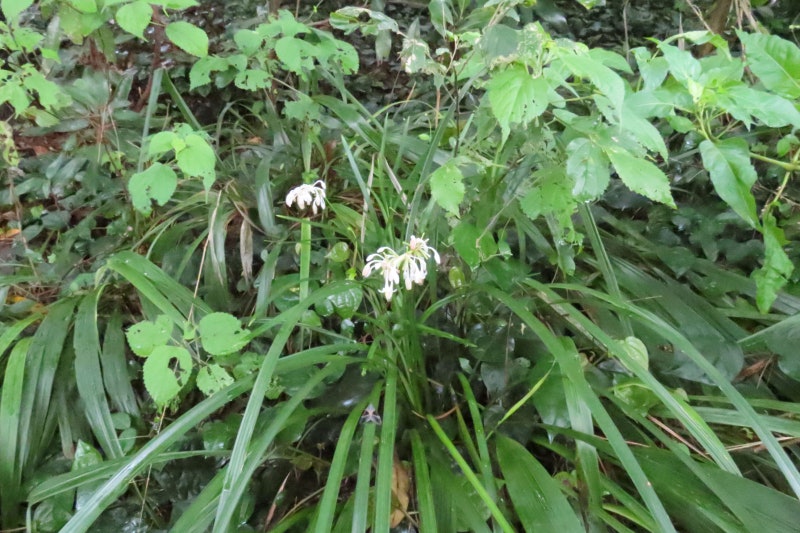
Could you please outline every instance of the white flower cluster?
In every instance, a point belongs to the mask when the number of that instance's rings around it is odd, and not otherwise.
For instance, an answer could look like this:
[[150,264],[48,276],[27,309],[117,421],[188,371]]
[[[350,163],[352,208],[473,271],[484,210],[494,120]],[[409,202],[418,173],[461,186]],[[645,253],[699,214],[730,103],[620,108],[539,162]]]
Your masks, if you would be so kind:
[[406,290],[410,290],[414,284],[422,285],[427,275],[427,262],[432,256],[436,263],[440,264],[440,257],[437,251],[428,245],[427,240],[412,236],[406,246],[407,250],[401,254],[388,247],[382,247],[375,253],[367,257],[367,262],[362,273],[363,277],[369,277],[374,271],[380,271],[384,280],[384,286],[380,291],[389,302],[400,282],[401,272]]
[[325,209],[326,191],[326,185],[322,180],[318,180],[312,184],[304,184],[290,190],[286,197],[286,205],[290,207],[296,203],[299,209],[304,209],[310,205],[315,216],[319,210]]

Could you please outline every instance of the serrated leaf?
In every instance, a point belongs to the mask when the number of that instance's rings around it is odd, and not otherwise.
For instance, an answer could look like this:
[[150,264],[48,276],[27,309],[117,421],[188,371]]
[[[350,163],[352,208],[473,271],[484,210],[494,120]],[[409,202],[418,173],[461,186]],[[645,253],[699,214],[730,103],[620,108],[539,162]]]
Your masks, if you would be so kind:
[[595,87],[605,96],[610,100],[617,112],[621,112],[622,105],[625,95],[625,84],[621,77],[614,71],[587,55],[574,55],[568,53],[560,55],[560,59],[575,76],[590,80]]
[[143,378],[145,387],[155,403],[161,408],[176,398],[182,387],[188,382],[192,368],[192,357],[185,348],[173,346],[161,346],[154,349],[143,365]]
[[714,143],[705,139],[699,146],[704,166],[708,171],[717,194],[741,217],[754,227],[759,225],[755,200],[751,190],[757,179],[757,174],[749,157],[749,147],[745,139],[728,139]]
[[458,167],[455,159],[452,159],[432,173],[430,180],[431,194],[435,202],[449,213],[457,216],[459,213],[459,206],[464,197],[465,191],[462,172]]
[[573,182],[572,194],[577,202],[593,200],[599,197],[606,189],[610,181],[609,162],[599,147],[587,138],[578,138],[571,141],[567,147],[566,151],[568,155],[566,166],[567,176],[571,178]]
[[225,369],[218,365],[214,364],[210,364],[200,369],[196,379],[196,383],[199,390],[208,396],[226,387],[234,382],[234,380]]
[[542,114],[547,108],[549,101],[548,96],[549,86],[546,80],[540,77],[533,78],[524,65],[514,65],[492,76],[491,80],[487,84],[487,96],[491,105],[491,110],[501,127],[504,139],[508,137],[512,124],[519,124],[524,127],[530,122]]
[[773,215],[769,213],[764,216],[762,230],[764,238],[765,257],[763,266],[753,274],[757,288],[756,302],[760,312],[764,313],[768,312],[776,298],[778,293],[786,284],[794,269],[793,263],[783,249],[786,240],[783,230],[779,228]]
[[275,52],[278,58],[286,69],[297,74],[301,75],[305,74],[305,70],[314,70],[314,58],[318,49],[312,44],[297,38],[284,36],[275,43]]
[[176,151],[176,161],[181,171],[190,176],[197,176],[202,177],[205,189],[208,190],[213,183],[216,177],[215,170],[216,157],[213,149],[202,136],[195,134],[188,134],[184,140],[185,146],[181,149]]
[[242,328],[240,321],[235,317],[227,313],[218,312],[207,315],[199,322],[198,326],[203,347],[209,354],[217,356],[226,355],[237,352],[243,348],[249,341],[250,331]]
[[622,129],[631,133],[638,142],[650,151],[658,153],[664,160],[668,159],[669,154],[663,137],[657,128],[641,115],[637,113],[636,109],[626,103],[622,109],[620,124]]
[[144,357],[149,356],[156,347],[166,345],[170,340],[173,327],[172,323],[167,315],[159,315],[155,321],[143,321],[135,324],[129,327],[126,332],[126,337],[131,350],[137,355]]
[[661,51],[669,66],[669,70],[673,77],[685,86],[691,81],[698,80],[702,72],[702,67],[700,63],[690,52],[678,48],[674,46],[662,44],[660,47]]
[[144,31],[150,24],[152,17],[153,9],[146,0],[138,0],[120,7],[116,14],[115,19],[118,25],[124,30],[144,40]]
[[738,108],[757,119],[769,127],[778,128],[790,125],[800,129],[800,113],[792,102],[780,96],[741,85],[728,90],[728,95]]
[[800,97],[800,49],[793,43],[774,35],[760,34],[749,34],[741,31],[736,33],[745,47],[748,65],[750,69],[761,81],[767,89],[787,98],[794,99]]
[[2,0],[0,3],[0,8],[5,16],[5,20],[11,23],[16,23],[21,13],[33,4],[33,0]]
[[168,24],[165,29],[166,34],[170,41],[179,48],[188,53],[197,57],[204,57],[208,55],[208,36],[202,29],[188,22],[182,21],[177,21]]
[[160,163],[154,163],[147,170],[133,175],[129,180],[128,188],[134,208],[146,216],[152,212],[152,201],[156,202],[159,206],[163,206],[166,202],[170,200],[177,186],[177,176],[171,168]]
[[217,56],[206,56],[195,62],[191,69],[189,74],[190,82],[190,90],[208,84],[211,80],[210,76],[211,72],[226,71],[230,65],[228,59]]
[[613,147],[605,150],[606,153],[620,178],[629,189],[654,201],[668,205],[672,207],[676,207],[670,191],[670,182],[666,175],[654,164],[649,161],[635,156],[625,150],[618,147]]

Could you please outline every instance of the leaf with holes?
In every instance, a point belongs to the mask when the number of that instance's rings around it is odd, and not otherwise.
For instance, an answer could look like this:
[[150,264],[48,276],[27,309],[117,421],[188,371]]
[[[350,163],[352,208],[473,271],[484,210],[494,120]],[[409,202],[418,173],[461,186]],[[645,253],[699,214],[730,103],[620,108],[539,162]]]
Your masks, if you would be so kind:
[[172,346],[159,346],[153,350],[143,365],[143,376],[145,387],[157,405],[163,407],[176,398],[181,389],[189,380],[192,368],[192,357],[185,348]]
[[208,396],[226,387],[234,382],[232,378],[225,369],[215,364],[211,364],[200,369],[197,375],[196,382],[198,389]]
[[152,201],[156,202],[160,207],[170,200],[176,189],[178,180],[174,171],[169,167],[160,163],[154,163],[147,170],[135,174],[129,179],[128,187],[133,205],[136,210],[145,215],[149,215],[152,211]]

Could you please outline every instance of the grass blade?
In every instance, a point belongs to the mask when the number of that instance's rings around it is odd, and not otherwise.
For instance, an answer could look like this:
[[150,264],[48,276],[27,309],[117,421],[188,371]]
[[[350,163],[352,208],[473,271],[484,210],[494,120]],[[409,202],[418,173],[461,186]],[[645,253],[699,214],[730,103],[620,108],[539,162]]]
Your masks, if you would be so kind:
[[526,532],[547,531],[568,533],[573,532],[577,533],[585,531],[582,524],[559,487],[559,483],[553,479],[539,462],[520,443],[499,434],[497,440],[497,458],[506,483],[507,490]]
[[17,458],[18,443],[23,386],[25,378],[25,363],[26,357],[32,338],[23,338],[12,349],[5,372],[0,400],[0,499],[3,503],[0,516],[4,527],[11,528],[17,524],[18,506],[21,500],[21,484],[22,480],[20,464]]
[[86,418],[106,456],[112,458],[122,457],[123,452],[117,437],[106,396],[100,362],[100,344],[97,323],[97,304],[102,288],[84,297],[78,307],[73,337],[75,356],[75,377],[79,394],[83,401]]

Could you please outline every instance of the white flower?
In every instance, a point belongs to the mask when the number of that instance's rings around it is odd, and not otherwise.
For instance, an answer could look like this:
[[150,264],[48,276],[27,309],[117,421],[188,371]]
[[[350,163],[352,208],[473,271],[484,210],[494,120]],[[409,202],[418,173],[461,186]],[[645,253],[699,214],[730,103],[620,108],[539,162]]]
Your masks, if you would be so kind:
[[286,197],[286,205],[290,207],[296,203],[299,209],[304,209],[308,206],[311,206],[313,214],[316,215],[319,209],[325,209],[326,191],[326,185],[322,180],[318,180],[312,184],[304,184],[290,190]]
[[375,253],[367,257],[367,261],[362,273],[363,277],[369,277],[374,271],[380,271],[384,279],[384,286],[380,291],[388,301],[390,301],[400,281],[401,272],[406,290],[410,290],[414,284],[422,285],[427,276],[427,263],[432,256],[436,263],[440,264],[440,258],[438,252],[427,244],[427,239],[423,239],[412,236],[406,246],[407,250],[403,254],[399,254],[389,247],[382,247]]

